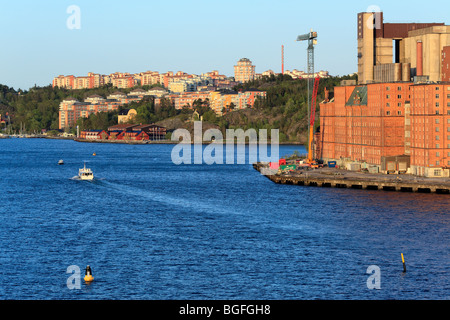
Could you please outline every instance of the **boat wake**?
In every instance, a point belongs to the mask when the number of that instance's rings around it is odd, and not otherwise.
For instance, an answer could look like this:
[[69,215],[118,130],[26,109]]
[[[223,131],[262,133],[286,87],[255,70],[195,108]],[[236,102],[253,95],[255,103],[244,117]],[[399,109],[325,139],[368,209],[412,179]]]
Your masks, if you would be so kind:
[[69,178],[69,180],[80,181],[101,181],[106,179],[104,178],[93,178],[92,180],[88,180],[82,179],[78,176],[73,176],[75,177]]
[[227,214],[242,214],[234,210],[232,212],[227,208],[218,206],[216,202],[212,203],[205,201],[200,202],[180,196],[176,196],[165,193],[161,193],[153,191],[141,189],[129,186],[108,181],[102,181],[96,185],[108,188],[110,190],[114,190],[122,194],[124,193],[141,199],[145,199],[172,207],[183,208],[189,208],[195,211],[209,213],[213,212]]

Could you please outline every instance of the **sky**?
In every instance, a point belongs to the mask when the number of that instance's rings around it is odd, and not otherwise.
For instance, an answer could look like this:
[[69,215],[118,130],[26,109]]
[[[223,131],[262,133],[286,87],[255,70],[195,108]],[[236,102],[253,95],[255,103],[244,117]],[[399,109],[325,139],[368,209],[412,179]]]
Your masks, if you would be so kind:
[[[119,72],[135,73],[148,71],[173,72],[182,71],[193,74],[199,74],[216,70],[228,76],[234,76],[233,67],[240,58],[249,58],[256,67],[256,72],[261,73],[269,69],[281,73],[281,46],[284,44],[285,70],[307,70],[306,42],[296,42],[297,35],[308,33],[311,28],[318,32],[318,42],[315,48],[315,71],[324,70],[335,76],[357,72],[357,42],[356,35],[357,13],[376,8],[384,12],[385,22],[441,22],[449,24],[450,1],[446,0],[401,0],[339,1],[317,0],[313,1],[293,0],[129,0],[125,1],[109,0],[20,0],[12,1],[0,0],[0,84],[26,91],[29,87],[50,85],[55,76],[63,75],[85,76],[89,72],[104,74]],[[74,5],[80,12],[70,10]]]

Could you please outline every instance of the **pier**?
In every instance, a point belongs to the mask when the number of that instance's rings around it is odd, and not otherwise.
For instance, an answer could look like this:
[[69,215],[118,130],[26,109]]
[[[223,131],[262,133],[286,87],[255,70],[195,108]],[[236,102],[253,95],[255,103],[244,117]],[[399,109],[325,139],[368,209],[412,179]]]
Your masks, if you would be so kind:
[[272,172],[266,164],[256,163],[252,166],[262,174],[275,183],[279,184],[316,187],[331,188],[342,188],[372,190],[392,191],[399,192],[433,193],[440,194],[450,194],[450,178],[428,178],[409,175],[399,175],[375,174],[360,172],[356,172],[332,168],[306,169],[293,171],[286,173]]

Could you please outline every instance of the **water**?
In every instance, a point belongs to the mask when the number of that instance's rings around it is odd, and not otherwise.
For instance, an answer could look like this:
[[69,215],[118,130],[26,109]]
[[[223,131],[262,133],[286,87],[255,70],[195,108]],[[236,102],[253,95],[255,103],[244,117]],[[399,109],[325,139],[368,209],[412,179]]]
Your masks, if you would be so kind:
[[[0,299],[240,299],[244,300],[357,299],[449,299],[449,195],[395,193],[378,191],[348,190],[278,185],[271,182],[248,165],[173,165],[170,159],[172,145],[138,145],[90,144],[61,140],[29,139],[1,139],[0,146],[1,207],[0,212]],[[92,267],[95,280],[90,286],[81,281],[81,289],[68,290],[67,281],[72,274],[66,273],[68,266],[79,265],[82,275],[87,264]],[[367,268],[373,264],[380,268],[381,290],[369,290]],[[70,180],[83,165],[84,160],[93,170],[97,180],[91,182]],[[280,155],[290,154],[302,147],[294,146],[280,146]],[[401,252],[406,256],[407,273],[402,273]],[[65,165],[57,166],[58,159],[64,159]]]

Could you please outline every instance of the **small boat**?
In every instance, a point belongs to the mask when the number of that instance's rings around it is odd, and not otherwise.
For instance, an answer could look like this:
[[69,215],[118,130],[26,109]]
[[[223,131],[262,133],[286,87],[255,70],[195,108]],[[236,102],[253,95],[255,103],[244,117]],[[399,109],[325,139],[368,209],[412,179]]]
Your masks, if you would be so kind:
[[88,168],[86,168],[86,164],[84,164],[84,168],[79,169],[78,178],[81,180],[93,180],[94,178],[94,176],[92,170]]
[[63,160],[59,160],[58,163],[58,165],[63,165],[64,163],[64,161]]

